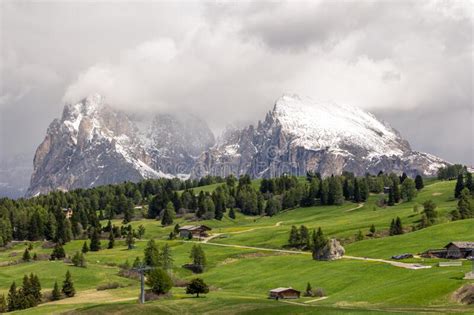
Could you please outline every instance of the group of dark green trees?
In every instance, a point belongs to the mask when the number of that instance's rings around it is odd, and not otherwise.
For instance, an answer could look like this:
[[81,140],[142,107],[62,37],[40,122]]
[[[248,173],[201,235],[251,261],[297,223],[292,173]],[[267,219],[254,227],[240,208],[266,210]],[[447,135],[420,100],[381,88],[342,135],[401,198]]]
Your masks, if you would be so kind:
[[[88,189],[79,189],[68,192],[57,191],[27,199],[22,198],[17,200],[6,198],[0,198],[0,246],[3,246],[12,240],[26,240],[35,241],[44,239],[55,242],[65,243],[75,239],[90,235],[92,229],[100,229],[99,220],[121,216],[125,224],[132,220],[136,211],[135,207],[148,203],[157,195],[163,196],[162,205],[159,210],[164,209],[171,198],[177,191],[205,185],[223,182],[224,178],[207,176],[198,181],[194,180],[165,179],[147,180],[137,183],[127,182],[120,184],[101,186]],[[73,208],[73,213],[70,219],[66,218],[64,209]]]
[[[41,284],[38,277],[32,273],[29,275],[24,275],[21,287],[18,287],[14,281],[11,285],[7,297],[4,295],[0,295],[0,313],[25,309],[37,306],[42,301]],[[71,297],[75,295],[75,291],[70,272],[68,270],[63,284],[61,292],[56,281],[51,294],[51,300],[59,300],[63,294],[67,297]]]

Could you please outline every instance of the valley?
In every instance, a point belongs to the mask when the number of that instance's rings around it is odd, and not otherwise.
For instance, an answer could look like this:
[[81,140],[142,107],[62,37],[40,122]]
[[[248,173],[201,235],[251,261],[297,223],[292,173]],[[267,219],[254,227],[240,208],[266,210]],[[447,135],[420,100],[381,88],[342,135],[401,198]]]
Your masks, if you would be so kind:
[[[103,250],[85,253],[87,268],[74,267],[61,261],[35,261],[6,266],[5,263],[21,256],[25,248],[25,242],[14,242],[12,247],[0,251],[0,293],[7,294],[11,281],[21,282],[23,274],[34,273],[38,275],[44,292],[49,291],[56,280],[60,282],[67,269],[71,272],[77,292],[75,297],[42,304],[20,312],[26,314],[48,314],[72,311],[76,314],[103,314],[113,312],[124,314],[143,313],[161,313],[258,314],[270,312],[274,314],[329,314],[426,313],[473,313],[474,308],[454,302],[452,292],[470,281],[461,279],[471,268],[471,262],[462,259],[462,267],[436,267],[439,259],[427,258],[410,258],[402,261],[430,266],[430,269],[410,270],[372,259],[390,260],[391,255],[406,253],[417,254],[431,248],[439,248],[454,240],[474,241],[474,218],[452,222],[444,218],[457,204],[452,194],[454,181],[431,181],[412,201],[385,208],[375,206],[379,196],[372,193],[361,207],[349,202],[339,206],[304,207],[283,211],[271,217],[249,216],[237,212],[235,220],[228,217],[228,211],[221,220],[203,220],[198,223],[212,228],[206,240],[167,239],[174,226],[162,227],[159,221],[139,218],[139,213],[130,224],[134,229],[143,224],[146,232],[142,239],[137,239],[133,249],[128,250],[124,239],[117,239],[113,249],[105,249],[106,239],[101,240]],[[209,262],[203,274],[198,274],[210,287],[210,292],[200,298],[188,297],[182,287],[173,286],[170,296],[138,305],[139,281],[118,276],[119,265],[143,256],[143,251],[149,239],[154,239],[159,245],[170,244],[173,260],[172,275],[187,281],[197,276],[180,266],[190,262],[189,254],[193,244],[200,243]],[[311,258],[311,252],[286,248],[291,225],[305,225],[311,230],[321,226],[327,236],[341,240],[346,250],[346,258],[334,261],[316,261]],[[438,207],[440,221],[433,226],[395,236],[381,235],[357,241],[352,237],[360,230],[366,235],[372,223],[379,232],[387,230],[393,217],[399,216],[406,227],[414,224],[420,217],[412,211],[414,204],[421,204],[428,199],[434,200]],[[303,291],[309,281],[314,288],[323,288],[326,298],[303,297],[297,300],[274,301],[267,298],[268,290],[275,287],[288,286]],[[73,240],[63,245],[68,256],[81,249],[84,240]],[[116,281],[122,287],[98,292],[97,286]],[[49,254],[51,249],[43,249],[40,242],[33,242],[32,253]],[[178,217],[173,224],[192,224]],[[121,225],[121,219],[113,219],[112,224]],[[200,190],[213,190],[204,185]],[[105,219],[100,225],[108,224]]]

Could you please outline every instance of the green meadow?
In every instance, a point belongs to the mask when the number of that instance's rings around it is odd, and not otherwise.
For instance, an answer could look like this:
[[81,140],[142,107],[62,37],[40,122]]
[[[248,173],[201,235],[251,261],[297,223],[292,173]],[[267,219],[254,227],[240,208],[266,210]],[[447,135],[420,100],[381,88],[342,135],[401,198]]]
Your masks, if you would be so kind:
[[[0,293],[6,294],[13,280],[20,286],[24,274],[35,273],[40,279],[44,293],[51,291],[55,280],[61,283],[67,270],[71,272],[77,292],[76,297],[42,304],[34,308],[17,312],[23,314],[56,314],[60,313],[89,314],[194,314],[198,313],[219,314],[380,314],[457,313],[474,314],[474,307],[460,304],[452,299],[453,292],[471,280],[463,280],[463,275],[472,268],[469,261],[464,260],[461,267],[438,267],[436,259],[413,258],[407,261],[430,265],[430,269],[413,270],[396,267],[387,263],[344,258],[336,261],[326,262],[312,260],[309,252],[278,252],[287,244],[290,227],[304,225],[311,229],[322,228],[325,234],[343,241],[347,255],[362,257],[389,259],[392,255],[406,253],[416,254],[431,248],[440,248],[452,241],[474,241],[474,219],[451,222],[448,215],[458,204],[453,196],[454,182],[431,180],[413,201],[383,208],[377,206],[380,195],[371,195],[365,204],[347,203],[341,206],[323,206],[292,209],[271,217],[245,216],[238,213],[235,221],[225,215],[222,221],[208,220],[198,222],[212,227],[211,233],[219,236],[202,243],[208,262],[206,271],[199,275],[210,287],[210,293],[200,298],[187,296],[183,287],[173,287],[171,296],[142,305],[138,304],[139,281],[118,276],[119,264],[141,257],[147,241],[152,237],[161,245],[167,242],[171,247],[174,261],[173,274],[175,278],[187,280],[197,277],[180,266],[190,261],[189,254],[194,243],[200,241],[166,240],[173,226],[162,228],[159,221],[143,219],[131,222],[134,228],[142,225],[147,229],[144,238],[136,241],[134,250],[127,250],[124,240],[116,240],[114,248],[86,254],[87,268],[74,267],[61,261],[42,261],[5,265],[8,261],[20,260],[27,243],[16,243],[9,249],[0,251]],[[309,281],[313,288],[322,288],[326,295],[325,299],[306,297],[290,301],[276,301],[267,299],[268,290],[277,287],[292,287],[303,291]],[[439,215],[437,224],[421,230],[410,231],[420,220],[423,202],[431,199],[436,203]],[[399,216],[407,233],[397,236],[386,236],[391,220]],[[84,240],[74,240],[63,247],[69,256],[80,250]],[[98,291],[97,286],[117,281],[122,287],[115,289]],[[52,249],[43,249],[40,242],[34,242],[32,253],[49,254]],[[359,229],[366,236],[364,240],[354,241]],[[198,190],[213,191],[219,184],[202,187]],[[369,236],[369,228],[374,223],[376,230],[376,237]],[[178,218],[174,223],[185,224],[197,224]],[[108,240],[102,239],[102,248],[106,247]],[[114,220],[113,224],[120,225],[120,220]],[[417,203],[419,212],[413,210]]]

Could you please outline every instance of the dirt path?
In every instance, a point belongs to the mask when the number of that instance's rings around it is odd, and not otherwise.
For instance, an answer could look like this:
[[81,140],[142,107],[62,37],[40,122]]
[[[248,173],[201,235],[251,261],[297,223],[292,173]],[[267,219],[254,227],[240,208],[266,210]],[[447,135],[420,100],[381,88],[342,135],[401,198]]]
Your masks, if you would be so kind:
[[320,297],[315,299],[303,302],[303,303],[307,304],[310,303],[315,302],[326,299],[329,297],[327,296],[323,296],[325,297]]
[[360,260],[367,261],[380,262],[389,264],[393,266],[402,268],[415,270],[422,269],[428,269],[432,267],[432,266],[418,264],[408,263],[393,261],[382,259],[370,258],[354,256],[343,256],[343,258],[348,259]]
[[346,210],[346,212],[348,212],[353,211],[361,208],[365,205],[364,203],[360,203],[360,204],[357,205],[359,206]]
[[105,303],[120,302],[133,300],[137,300],[137,296],[131,297],[118,297],[114,294],[114,290],[106,290],[98,291],[94,289],[82,291],[77,292],[75,296],[71,298],[66,298],[58,301],[50,302],[42,304],[39,304],[39,307],[52,305],[59,304],[78,304],[103,302]]
[[280,221],[276,223],[274,224],[276,225],[268,226],[264,226],[252,228],[244,230],[231,232],[223,233],[219,233],[213,234],[207,237],[202,239],[202,243],[207,243],[211,240],[218,237],[218,236],[226,234],[239,234],[253,231],[261,229],[271,228],[276,227],[280,227],[283,222],[284,224],[284,221]]
[[[343,256],[344,259],[350,259],[354,260],[375,262],[384,263],[397,267],[414,270],[431,268],[431,266],[418,264],[408,263],[393,261],[383,259],[360,257],[356,256],[352,256]],[[263,251],[270,251],[274,252],[294,254],[311,255],[311,253],[303,251],[295,250],[287,250],[266,248],[249,246],[241,245],[230,244],[210,243],[206,241],[205,243],[209,245],[238,248],[247,249],[251,249]],[[204,242],[191,241],[197,243],[202,243]]]

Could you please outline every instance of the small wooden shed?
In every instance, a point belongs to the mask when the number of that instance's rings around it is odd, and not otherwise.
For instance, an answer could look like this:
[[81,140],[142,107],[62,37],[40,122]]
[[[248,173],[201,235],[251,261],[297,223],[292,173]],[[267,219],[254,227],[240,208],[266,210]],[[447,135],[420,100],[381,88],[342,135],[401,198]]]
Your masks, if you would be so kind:
[[301,292],[290,287],[287,288],[283,287],[278,287],[280,288],[276,288],[269,291],[269,298],[276,299],[296,299],[300,298],[300,296]]
[[187,225],[179,228],[180,237],[187,238],[189,238],[190,233],[193,237],[206,237],[207,235],[207,231],[210,231],[211,229],[210,227],[203,225],[193,226],[195,225]]

